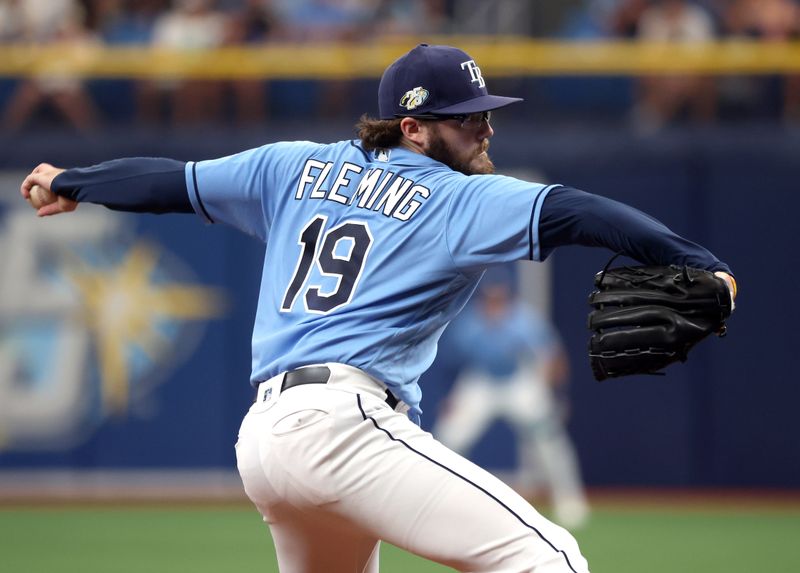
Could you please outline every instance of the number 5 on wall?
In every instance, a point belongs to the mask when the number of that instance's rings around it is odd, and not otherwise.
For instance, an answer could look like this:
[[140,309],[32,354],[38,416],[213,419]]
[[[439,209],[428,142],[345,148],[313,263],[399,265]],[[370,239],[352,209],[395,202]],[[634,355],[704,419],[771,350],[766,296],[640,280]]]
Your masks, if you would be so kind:
[[[307,312],[318,313],[327,313],[350,302],[354,294],[367,258],[373,239],[367,223],[358,221],[346,221],[326,231],[321,242],[320,240],[327,222],[327,216],[318,215],[307,224],[301,232],[298,240],[301,250],[292,278],[286,290],[280,312],[290,312],[301,289],[308,279],[311,270],[315,263],[323,276],[336,277],[336,285],[332,292],[326,293],[321,292],[321,285],[308,285],[305,290],[305,307]],[[336,250],[343,241],[348,248],[344,255]]]

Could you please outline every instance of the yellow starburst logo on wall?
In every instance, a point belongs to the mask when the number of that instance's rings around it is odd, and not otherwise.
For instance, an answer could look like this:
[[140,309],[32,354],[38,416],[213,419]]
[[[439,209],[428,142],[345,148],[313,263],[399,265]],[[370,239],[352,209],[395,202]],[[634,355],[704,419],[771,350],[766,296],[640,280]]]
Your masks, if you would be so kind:
[[172,342],[160,327],[165,323],[201,320],[220,316],[224,309],[224,300],[218,289],[188,283],[174,282],[159,275],[159,254],[155,247],[143,242],[132,246],[118,263],[109,267],[99,268],[73,257],[66,272],[67,277],[77,289],[83,304],[83,318],[93,336],[98,357],[103,408],[110,413],[120,413],[128,407],[131,391],[132,354],[141,352],[153,363],[157,363],[172,348]]

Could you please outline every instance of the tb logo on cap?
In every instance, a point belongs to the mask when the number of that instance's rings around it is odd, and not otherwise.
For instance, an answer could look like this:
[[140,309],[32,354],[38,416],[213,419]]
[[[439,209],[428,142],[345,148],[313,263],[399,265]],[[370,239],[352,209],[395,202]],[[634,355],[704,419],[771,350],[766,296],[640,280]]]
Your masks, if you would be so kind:
[[477,82],[480,88],[485,87],[485,82],[482,76],[480,68],[477,65],[474,60],[469,60],[461,64],[461,69],[468,69],[471,79],[471,83]]

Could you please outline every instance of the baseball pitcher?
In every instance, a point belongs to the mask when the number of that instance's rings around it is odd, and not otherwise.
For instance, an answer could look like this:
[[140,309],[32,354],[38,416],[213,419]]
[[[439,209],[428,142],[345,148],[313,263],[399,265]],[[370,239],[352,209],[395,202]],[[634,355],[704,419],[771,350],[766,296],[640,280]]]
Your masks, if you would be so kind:
[[705,249],[676,235],[656,220],[624,205],[562,185],[544,185],[496,175],[487,151],[493,133],[490,112],[521,100],[489,94],[479,66],[468,54],[454,47],[420,44],[393,63],[384,72],[378,92],[379,118],[361,117],[358,139],[325,144],[302,141],[275,143],[216,160],[183,162],[160,158],[131,158],[65,170],[41,163],[21,184],[21,195],[29,200],[36,186],[56,194],[37,210],[40,217],[71,211],[81,203],[97,203],[112,209],[157,213],[193,213],[208,224],[229,224],[267,245],[252,341],[252,382],[257,398],[242,422],[236,447],[238,467],[246,492],[270,527],[281,572],[377,572],[380,539],[460,571],[489,572],[586,573],[589,567],[570,533],[547,520],[504,483],[441,444],[419,427],[421,391],[417,380],[433,360],[440,333],[466,303],[488,266],[522,259],[540,262],[560,245],[576,244],[607,247],[650,265],[680,265],[725,277],[716,279],[730,300],[734,284],[729,267]]

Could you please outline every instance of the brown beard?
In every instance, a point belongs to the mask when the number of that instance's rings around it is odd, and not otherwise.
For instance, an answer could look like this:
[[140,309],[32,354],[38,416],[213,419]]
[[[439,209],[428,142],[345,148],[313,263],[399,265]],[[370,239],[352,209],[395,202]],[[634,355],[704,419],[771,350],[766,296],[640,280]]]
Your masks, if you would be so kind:
[[427,150],[426,155],[448,166],[452,169],[466,175],[487,174],[492,174],[495,170],[494,165],[488,155],[479,160],[478,156],[482,153],[487,151],[489,147],[489,143],[488,139],[484,139],[477,154],[466,161],[457,158],[450,147],[439,134],[438,132],[434,132]]

